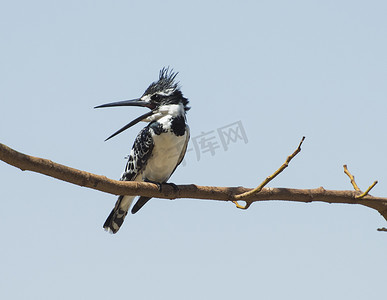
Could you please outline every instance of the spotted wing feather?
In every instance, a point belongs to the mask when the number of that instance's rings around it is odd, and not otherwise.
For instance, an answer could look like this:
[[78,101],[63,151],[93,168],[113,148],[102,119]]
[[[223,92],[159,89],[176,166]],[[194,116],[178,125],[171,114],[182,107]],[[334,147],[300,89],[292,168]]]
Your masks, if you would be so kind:
[[[132,181],[137,180],[138,176],[141,180],[141,174],[145,167],[154,147],[153,139],[149,130],[149,126],[143,128],[137,136],[128,159],[125,170],[120,179],[122,181]],[[124,196],[119,196],[114,208],[103,225],[104,229],[112,233],[116,233],[121,226],[128,212],[129,208],[135,197],[133,196]]]
[[148,160],[151,155],[154,145],[153,139],[149,129],[149,125],[141,130],[137,136],[133,146],[124,172],[120,180],[125,181],[131,181],[135,180],[137,176],[141,174],[142,170],[144,170]]

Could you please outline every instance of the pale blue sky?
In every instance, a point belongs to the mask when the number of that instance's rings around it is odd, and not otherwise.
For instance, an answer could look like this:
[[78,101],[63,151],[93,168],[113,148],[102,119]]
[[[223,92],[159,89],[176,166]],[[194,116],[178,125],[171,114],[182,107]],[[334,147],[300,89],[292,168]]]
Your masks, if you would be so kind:
[[[363,189],[376,179],[380,181],[371,194],[387,197],[386,123],[387,105],[387,5],[385,1],[208,1],[3,1],[0,5],[0,87],[1,99],[0,142],[26,153],[113,178],[120,178],[127,154],[142,123],[107,142],[105,138],[142,112],[141,108],[92,109],[97,104],[139,97],[148,85],[157,78],[160,68],[169,65],[177,71],[184,95],[190,99],[189,123],[194,137],[238,121],[243,124],[249,143],[240,140],[230,144],[228,150],[218,148],[214,155],[202,153],[198,162],[194,151],[188,153],[185,166],[178,169],[170,180],[178,184],[189,183],[208,185],[253,187],[282,164],[305,134],[306,138],[302,151],[283,174],[271,183],[271,187],[352,189],[341,167],[346,163]],[[154,199],[136,215],[128,217],[118,235],[108,235],[101,227],[117,197],[59,181],[0,163],[0,224],[2,231],[0,254],[0,299],[7,299],[242,299],[376,299],[385,295],[387,235],[375,230],[387,224],[377,212],[361,206],[270,202],[254,203],[247,212],[238,210],[231,203],[193,200],[170,201]]]

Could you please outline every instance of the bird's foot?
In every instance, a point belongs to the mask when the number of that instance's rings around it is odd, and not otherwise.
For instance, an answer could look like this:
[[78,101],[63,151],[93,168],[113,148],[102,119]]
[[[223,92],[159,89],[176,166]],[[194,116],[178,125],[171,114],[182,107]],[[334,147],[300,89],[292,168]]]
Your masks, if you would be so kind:
[[144,179],[145,182],[152,183],[156,185],[157,185],[158,190],[161,192],[162,190],[162,183],[157,182],[146,179],[145,181]]
[[[145,180],[145,182],[147,182],[152,183],[157,185],[159,191],[162,192],[162,187],[162,183],[149,180]],[[166,183],[163,183],[164,184],[171,186],[174,190],[174,191],[178,191],[179,189],[177,185],[173,183],[169,183],[165,182]]]
[[169,185],[173,188],[175,192],[179,191],[179,189],[177,185],[173,183],[164,183],[168,185]]

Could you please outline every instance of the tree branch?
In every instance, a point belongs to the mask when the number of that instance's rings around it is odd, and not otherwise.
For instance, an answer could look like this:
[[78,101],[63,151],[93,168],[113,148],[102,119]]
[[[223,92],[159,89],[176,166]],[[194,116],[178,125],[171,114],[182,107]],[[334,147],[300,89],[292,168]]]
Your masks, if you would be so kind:
[[[104,176],[94,174],[69,167],[51,161],[51,160],[30,156],[16,151],[5,145],[0,144],[0,160],[1,160],[24,171],[27,170],[39,173],[61,180],[77,185],[90,188],[104,192],[117,195],[137,195],[167,199],[188,198],[208,200],[230,201],[234,201],[238,200],[237,196],[253,190],[245,187],[222,187],[198,186],[193,184],[185,185],[178,185],[177,191],[169,185],[163,185],[162,191],[159,191],[157,185],[150,183],[141,182],[119,181],[110,179]],[[243,199],[245,201],[253,202],[275,200],[281,200],[306,203],[317,202],[351,204],[359,204],[376,210],[387,220],[387,198],[375,197],[368,194],[361,198],[358,198],[362,191],[348,191],[326,190],[322,187],[319,188],[310,189],[268,188],[262,188],[259,193],[254,193]],[[382,227],[379,231],[385,231]]]
[[[288,156],[284,164],[271,175],[266,178],[259,186],[249,191],[245,192],[241,194],[235,195],[235,201],[233,201],[237,208],[244,209],[248,209],[253,201],[245,200],[255,194],[259,193],[268,183],[276,177],[286,168],[287,168],[290,162],[301,150],[301,146],[304,140],[305,140],[305,135],[301,140],[297,148],[292,154]],[[245,206],[241,206],[237,201],[239,200],[243,200],[247,203],[246,204]]]
[[378,182],[379,181],[374,181],[367,189],[366,191],[362,193],[360,189],[357,185],[355,181],[355,179],[353,175],[348,171],[347,165],[343,165],[345,175],[346,174],[350,178],[351,182],[351,183],[356,191],[361,193],[361,194],[356,196],[357,199],[360,199],[365,197]]

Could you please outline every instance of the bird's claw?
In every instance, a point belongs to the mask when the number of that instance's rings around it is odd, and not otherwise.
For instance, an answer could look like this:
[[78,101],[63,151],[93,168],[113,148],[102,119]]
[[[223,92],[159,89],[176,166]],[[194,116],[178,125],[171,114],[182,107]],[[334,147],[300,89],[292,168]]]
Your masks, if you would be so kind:
[[178,186],[176,184],[172,183],[167,183],[169,182],[162,183],[156,182],[149,180],[145,180],[145,182],[153,183],[153,184],[157,185],[158,190],[161,192],[162,192],[162,186],[163,184],[171,186],[174,190],[175,192],[179,190]]
[[164,183],[170,186],[171,186],[174,190],[176,193],[179,189],[177,185],[173,183]]

